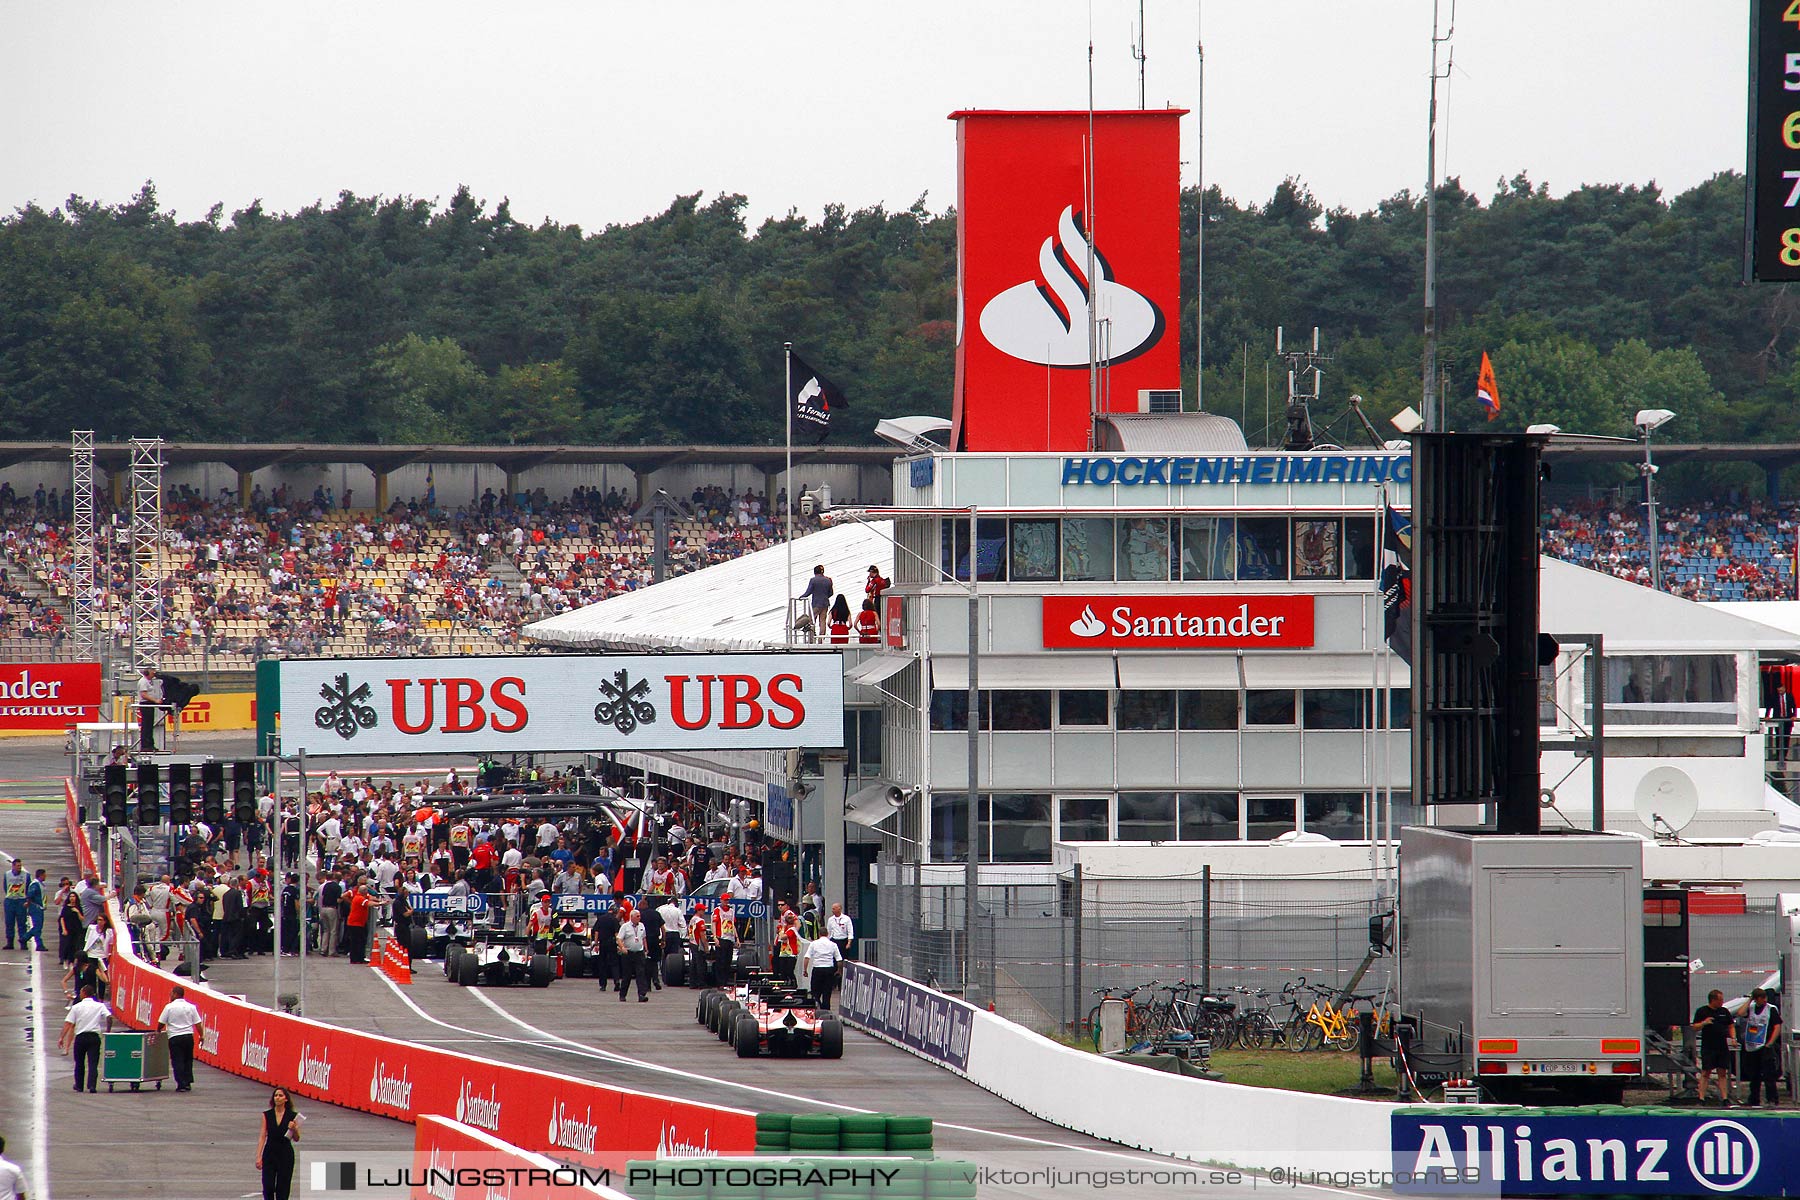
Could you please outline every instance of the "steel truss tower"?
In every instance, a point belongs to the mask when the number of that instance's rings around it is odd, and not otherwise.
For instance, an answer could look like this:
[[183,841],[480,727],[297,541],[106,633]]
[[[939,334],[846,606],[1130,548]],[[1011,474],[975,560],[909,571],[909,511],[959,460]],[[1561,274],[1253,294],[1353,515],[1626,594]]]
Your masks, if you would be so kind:
[[72,431],[72,500],[70,581],[72,601],[71,625],[72,647],[76,660],[83,662],[99,661],[99,633],[97,623],[96,556],[95,433],[91,430]]
[[163,598],[162,459],[160,438],[134,438],[131,442],[131,521],[130,528],[132,583],[131,621],[132,665],[135,672],[147,668],[159,671],[163,636]]

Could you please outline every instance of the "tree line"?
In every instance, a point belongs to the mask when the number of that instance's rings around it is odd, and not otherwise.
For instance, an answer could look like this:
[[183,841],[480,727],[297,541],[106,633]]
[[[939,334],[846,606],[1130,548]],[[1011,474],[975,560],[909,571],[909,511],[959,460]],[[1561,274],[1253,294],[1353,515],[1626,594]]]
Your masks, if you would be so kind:
[[[680,196],[663,213],[593,232],[551,221],[529,226],[460,187],[448,202],[348,194],[283,215],[252,206],[185,221],[160,206],[149,182],[129,202],[28,206],[0,221],[0,426],[8,439],[62,438],[78,423],[111,438],[156,433],[173,439],[428,442],[775,442],[782,436],[781,343],[792,341],[853,398],[839,441],[864,442],[880,416],[949,412],[955,331],[955,215],[917,202],[905,210],[828,208],[816,222],[793,214],[749,228],[742,195]],[[1662,435],[1672,440],[1800,440],[1800,309],[1784,287],[1740,283],[1744,177],[1725,172],[1670,200],[1654,186],[1590,185],[1558,197],[1519,175],[1484,202],[1451,179],[1439,191],[1441,355],[1450,419],[1458,428],[1515,428],[1545,420],[1572,431],[1626,435],[1636,408],[1668,407],[1681,415]],[[1420,399],[1424,198],[1404,191],[1367,212],[1325,209],[1293,178],[1259,204],[1207,192],[1204,406],[1242,420],[1253,443],[1281,435],[1280,374],[1272,369],[1275,327],[1322,330],[1331,363],[1316,424],[1334,441],[1355,442],[1342,399],[1359,392],[1378,419]],[[1194,269],[1197,192],[1182,195],[1184,384],[1194,397]],[[1481,351],[1492,354],[1505,404],[1499,420],[1486,424],[1473,397]]]

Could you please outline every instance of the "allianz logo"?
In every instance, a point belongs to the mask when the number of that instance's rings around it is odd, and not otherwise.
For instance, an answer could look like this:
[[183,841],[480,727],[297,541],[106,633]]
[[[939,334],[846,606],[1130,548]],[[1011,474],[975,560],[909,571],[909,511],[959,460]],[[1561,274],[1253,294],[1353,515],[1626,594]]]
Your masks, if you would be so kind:
[[299,1064],[299,1083],[323,1090],[329,1090],[332,1065],[326,1055],[313,1056],[309,1044],[303,1043]]
[[584,1119],[576,1119],[559,1099],[554,1101],[549,1128],[549,1143],[554,1146],[589,1153],[594,1153],[597,1137],[597,1125],[591,1120],[591,1108],[584,1110]]
[[1754,1133],[1741,1122],[1718,1119],[1695,1128],[1681,1151],[1666,1137],[1549,1137],[1525,1123],[1510,1129],[1501,1124],[1452,1126],[1433,1123],[1420,1125],[1421,1143],[1413,1162],[1414,1174],[1479,1166],[1484,1180],[1493,1183],[1546,1181],[1579,1184],[1665,1183],[1675,1179],[1670,1167],[1680,1165],[1684,1149],[1688,1174],[1710,1192],[1725,1194],[1739,1191],[1753,1182],[1760,1168],[1760,1146]]
[[266,1037],[261,1042],[254,1038],[247,1030],[240,1045],[240,1063],[244,1066],[266,1071],[269,1063],[269,1046]]
[[499,1132],[502,1103],[497,1096],[497,1085],[490,1088],[486,1097],[476,1093],[466,1078],[460,1081],[456,1109],[456,1117],[459,1122],[485,1129],[495,1133]]
[[671,1123],[665,1123],[662,1128],[657,1146],[656,1159],[712,1157],[713,1153],[710,1148],[710,1130],[703,1131],[699,1143],[683,1140],[678,1130]]
[[385,1064],[378,1059],[375,1064],[370,1086],[370,1102],[408,1110],[412,1108],[412,1084],[404,1067],[398,1076],[386,1074],[384,1068]]

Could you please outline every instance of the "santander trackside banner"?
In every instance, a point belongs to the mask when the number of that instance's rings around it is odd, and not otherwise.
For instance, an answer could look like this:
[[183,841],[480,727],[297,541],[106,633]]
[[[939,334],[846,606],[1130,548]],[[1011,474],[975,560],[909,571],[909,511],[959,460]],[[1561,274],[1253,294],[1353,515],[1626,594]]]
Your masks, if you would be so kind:
[[843,674],[841,654],[830,652],[706,655],[585,655],[284,661],[279,665],[283,751],[321,755],[497,752],[829,748],[842,746]]
[[[270,1086],[282,1085],[302,1096],[410,1122],[427,1115],[444,1117],[485,1132],[515,1146],[567,1162],[619,1170],[631,1159],[695,1157],[752,1152],[755,1139],[755,1113],[660,1096],[346,1029],[287,1015],[190,985],[187,992],[206,1022],[195,1056],[207,1064]],[[114,1017],[131,1028],[152,1028],[169,999],[171,987],[187,982],[137,958],[116,907],[109,911],[119,946],[111,965]],[[86,867],[93,859],[69,789],[66,798],[77,859]]]
[[[1101,405],[1105,411],[1138,412],[1140,390],[1179,387],[1179,109],[1099,112],[1085,112],[953,112],[958,138],[958,335],[954,400],[955,448],[974,451],[1090,450],[1090,359],[1107,369]],[[1093,295],[1099,346],[1091,356],[1087,301]]]
[[102,672],[100,663],[0,663],[0,731],[37,730],[60,731],[75,723],[97,721],[102,698]]
[[1047,649],[1179,649],[1202,650],[1311,647],[1314,643],[1314,597],[1307,595],[1202,595],[1148,596],[1045,596],[1042,601],[1042,641]]

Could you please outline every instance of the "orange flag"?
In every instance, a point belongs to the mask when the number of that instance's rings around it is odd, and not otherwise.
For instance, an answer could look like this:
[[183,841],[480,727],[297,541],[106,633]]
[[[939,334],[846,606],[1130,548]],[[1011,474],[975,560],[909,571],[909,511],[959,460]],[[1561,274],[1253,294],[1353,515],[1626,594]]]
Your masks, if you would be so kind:
[[1478,379],[1477,396],[1485,411],[1487,420],[1491,421],[1499,415],[1501,408],[1501,399],[1492,365],[1488,355],[1484,350],[1482,355]]

